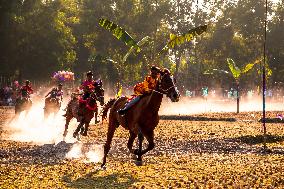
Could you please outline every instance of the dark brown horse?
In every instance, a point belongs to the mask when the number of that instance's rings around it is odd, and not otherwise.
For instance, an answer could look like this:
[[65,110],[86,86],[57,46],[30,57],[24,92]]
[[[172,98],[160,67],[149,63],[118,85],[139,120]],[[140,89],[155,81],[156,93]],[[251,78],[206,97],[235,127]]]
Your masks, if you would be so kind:
[[17,99],[15,105],[15,117],[18,117],[21,112],[23,111],[27,111],[27,112],[31,109],[32,105],[32,102],[30,98],[28,97],[21,97]]
[[[161,78],[157,86],[156,90],[154,90],[148,95],[144,97],[127,112],[125,116],[121,116],[116,112],[123,107],[127,102],[127,97],[122,97],[116,100],[111,100],[104,106],[103,111],[103,118],[105,118],[108,110],[110,107],[109,122],[108,127],[107,140],[104,146],[104,155],[103,159],[102,168],[105,164],[107,155],[110,149],[111,142],[116,128],[120,125],[129,131],[130,134],[127,146],[131,153],[137,155],[137,161],[142,163],[142,155],[146,153],[154,148],[154,128],[158,125],[159,119],[158,113],[162,100],[164,94],[171,99],[171,101],[175,102],[179,101],[180,94],[175,85],[174,79],[172,75],[168,71],[161,73]],[[132,149],[134,140],[138,135],[139,147],[137,150]],[[142,143],[144,136],[148,142],[148,147],[142,151]]]
[[61,105],[61,103],[60,99],[52,97],[53,98],[51,98],[48,100],[46,100],[44,110],[44,116],[45,120],[51,113],[57,114],[60,109]]
[[79,133],[80,129],[81,130],[80,134],[84,135],[82,136],[87,136],[87,133],[89,125],[91,121],[95,114],[95,120],[97,124],[97,121],[98,109],[96,101],[99,101],[101,106],[104,104],[104,89],[103,89],[101,84],[101,86],[97,86],[95,90],[90,96],[90,97],[85,103],[83,116],[79,116],[78,114],[79,106],[79,99],[75,96],[77,95],[72,95],[71,100],[66,112],[66,121],[65,128],[63,136],[65,137],[67,135],[68,129],[69,124],[72,118],[76,118],[79,123],[78,127],[77,128],[73,133],[73,137],[77,137]]

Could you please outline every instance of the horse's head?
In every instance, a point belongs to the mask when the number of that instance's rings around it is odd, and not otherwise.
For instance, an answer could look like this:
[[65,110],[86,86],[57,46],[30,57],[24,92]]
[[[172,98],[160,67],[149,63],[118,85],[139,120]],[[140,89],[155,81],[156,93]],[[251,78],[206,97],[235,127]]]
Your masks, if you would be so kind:
[[97,99],[100,103],[101,106],[104,105],[104,92],[102,80],[100,80],[100,79],[96,81],[95,86],[96,84],[95,89],[95,91],[94,91],[96,95]]
[[158,90],[164,94],[166,94],[166,96],[170,98],[172,102],[178,102],[180,97],[180,94],[176,86],[175,82],[175,78],[173,77],[168,69],[165,69],[161,74],[160,85],[159,83],[159,88]]

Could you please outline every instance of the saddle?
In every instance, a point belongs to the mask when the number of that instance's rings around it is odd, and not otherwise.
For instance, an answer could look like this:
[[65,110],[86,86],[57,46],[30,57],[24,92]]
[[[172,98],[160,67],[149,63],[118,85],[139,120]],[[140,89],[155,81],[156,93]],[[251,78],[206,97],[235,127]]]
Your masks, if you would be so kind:
[[83,106],[92,111],[96,110],[97,108],[97,103],[95,103],[92,105],[89,104],[90,100],[90,98],[89,98],[85,100],[81,98],[80,97],[79,102],[80,106],[83,107]]

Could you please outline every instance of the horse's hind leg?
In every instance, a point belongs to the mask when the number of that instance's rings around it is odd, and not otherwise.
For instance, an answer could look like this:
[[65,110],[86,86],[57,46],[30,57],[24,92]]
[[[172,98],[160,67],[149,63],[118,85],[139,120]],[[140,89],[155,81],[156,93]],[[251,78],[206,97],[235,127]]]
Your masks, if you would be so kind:
[[113,121],[109,122],[107,137],[107,140],[104,146],[104,153],[103,162],[101,166],[101,167],[105,167],[104,166],[106,163],[106,158],[108,153],[110,149],[111,142],[115,131],[119,124],[117,123],[119,122],[111,122]]

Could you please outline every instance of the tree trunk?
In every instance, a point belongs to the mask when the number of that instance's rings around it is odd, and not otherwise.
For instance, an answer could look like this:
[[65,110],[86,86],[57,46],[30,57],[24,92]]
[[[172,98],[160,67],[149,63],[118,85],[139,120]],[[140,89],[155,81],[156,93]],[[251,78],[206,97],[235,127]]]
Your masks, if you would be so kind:
[[239,81],[237,81],[236,85],[237,83],[237,113],[239,113],[239,103],[240,99],[239,90]]

